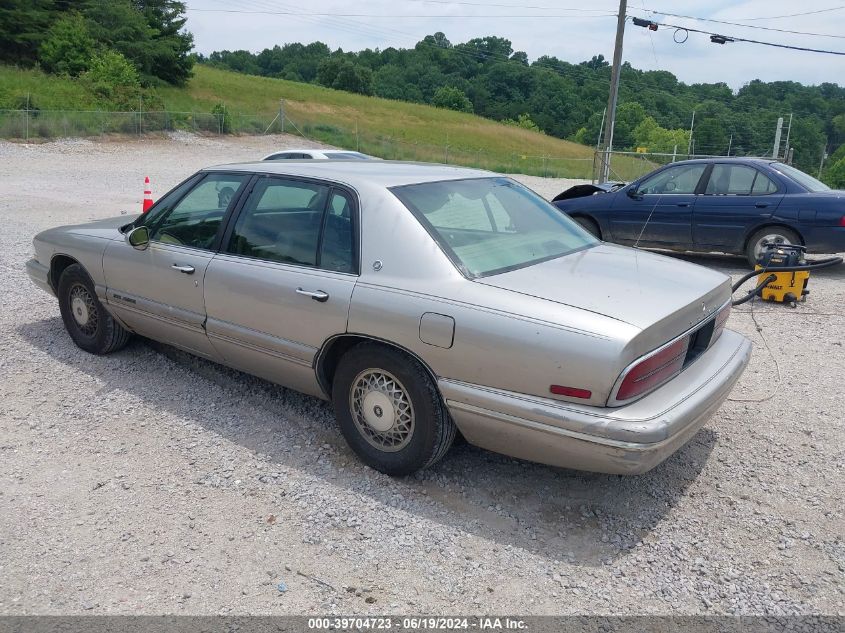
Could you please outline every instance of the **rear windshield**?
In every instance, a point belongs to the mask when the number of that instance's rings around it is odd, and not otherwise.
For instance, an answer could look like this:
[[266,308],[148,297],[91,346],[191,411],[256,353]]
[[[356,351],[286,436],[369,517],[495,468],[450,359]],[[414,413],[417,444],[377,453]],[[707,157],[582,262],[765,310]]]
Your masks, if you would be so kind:
[[325,154],[331,158],[341,159],[358,160],[366,160],[370,158],[370,157],[364,154],[359,153],[355,152],[333,152]]
[[507,178],[497,177],[433,182],[396,187],[391,190],[417,218],[462,272],[471,278],[493,275],[559,257],[594,245],[599,242],[555,207],[525,187]]
[[789,165],[781,163],[772,163],[771,167],[780,173],[790,178],[809,191],[813,192],[830,191],[829,187],[815,178]]

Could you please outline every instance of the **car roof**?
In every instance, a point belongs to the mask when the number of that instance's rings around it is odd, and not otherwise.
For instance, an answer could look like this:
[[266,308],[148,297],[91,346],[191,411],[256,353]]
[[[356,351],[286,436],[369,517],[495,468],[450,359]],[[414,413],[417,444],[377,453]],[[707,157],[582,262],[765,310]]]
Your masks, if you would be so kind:
[[358,160],[342,161],[286,160],[237,163],[210,167],[203,171],[238,171],[326,179],[351,185],[366,184],[389,187],[436,181],[495,177],[500,175],[487,171],[440,164],[397,161],[362,161]]
[[753,164],[770,164],[782,162],[774,158],[750,157],[710,157],[708,158],[701,158],[676,161],[670,164],[674,165],[683,164],[695,164],[726,163]]

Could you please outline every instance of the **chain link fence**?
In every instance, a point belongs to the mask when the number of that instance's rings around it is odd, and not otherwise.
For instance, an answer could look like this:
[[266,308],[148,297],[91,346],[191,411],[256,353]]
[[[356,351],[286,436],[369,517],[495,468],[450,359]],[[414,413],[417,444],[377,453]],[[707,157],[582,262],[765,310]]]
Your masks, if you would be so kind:
[[[604,160],[609,160],[609,181],[620,181],[629,182],[637,179],[660,167],[674,162],[691,159],[720,158],[736,158],[736,156],[729,156],[714,154],[659,153],[653,152],[649,153],[625,151],[595,151],[592,169],[592,182],[600,182]],[[746,158],[755,158],[751,156],[742,156]]]
[[362,152],[386,159],[444,163],[485,169],[497,172],[525,174],[553,178],[591,179],[596,159],[542,155],[529,150],[496,152],[453,144],[427,144],[357,128],[349,129],[330,121],[301,117],[294,120],[287,116],[281,118],[279,113],[261,114],[235,112],[227,109],[221,112],[151,111],[0,110],[0,138],[29,141],[73,137],[95,137],[115,134],[140,136],[180,131],[209,135],[286,133],[297,134],[308,140]]

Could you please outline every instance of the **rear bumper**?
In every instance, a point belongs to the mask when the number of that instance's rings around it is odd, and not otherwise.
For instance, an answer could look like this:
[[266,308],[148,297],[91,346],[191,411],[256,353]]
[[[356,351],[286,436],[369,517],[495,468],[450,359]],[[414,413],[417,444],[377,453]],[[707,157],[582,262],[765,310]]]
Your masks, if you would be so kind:
[[32,258],[26,262],[26,270],[32,282],[41,289],[55,296],[55,292],[49,282],[49,269],[34,258]]
[[507,392],[447,379],[437,381],[452,416],[462,433],[470,443],[496,452],[551,465],[589,471],[619,474],[640,474],[654,468],[690,440],[723,402],[749,362],[752,345],[747,338],[726,329],[717,342],[688,368],[664,386],[628,406],[613,408],[584,406]]

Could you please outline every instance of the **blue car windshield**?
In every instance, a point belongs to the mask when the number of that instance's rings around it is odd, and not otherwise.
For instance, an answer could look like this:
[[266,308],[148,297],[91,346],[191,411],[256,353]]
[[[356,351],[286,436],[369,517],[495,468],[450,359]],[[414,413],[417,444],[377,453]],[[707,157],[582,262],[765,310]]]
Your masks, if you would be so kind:
[[791,166],[777,162],[770,165],[774,170],[791,179],[806,189],[810,192],[815,192],[830,191],[829,187],[815,178]]
[[493,275],[559,257],[595,245],[598,241],[567,216],[536,194],[504,176],[472,179],[441,181],[395,187],[390,189],[419,220],[463,274],[471,278]]

